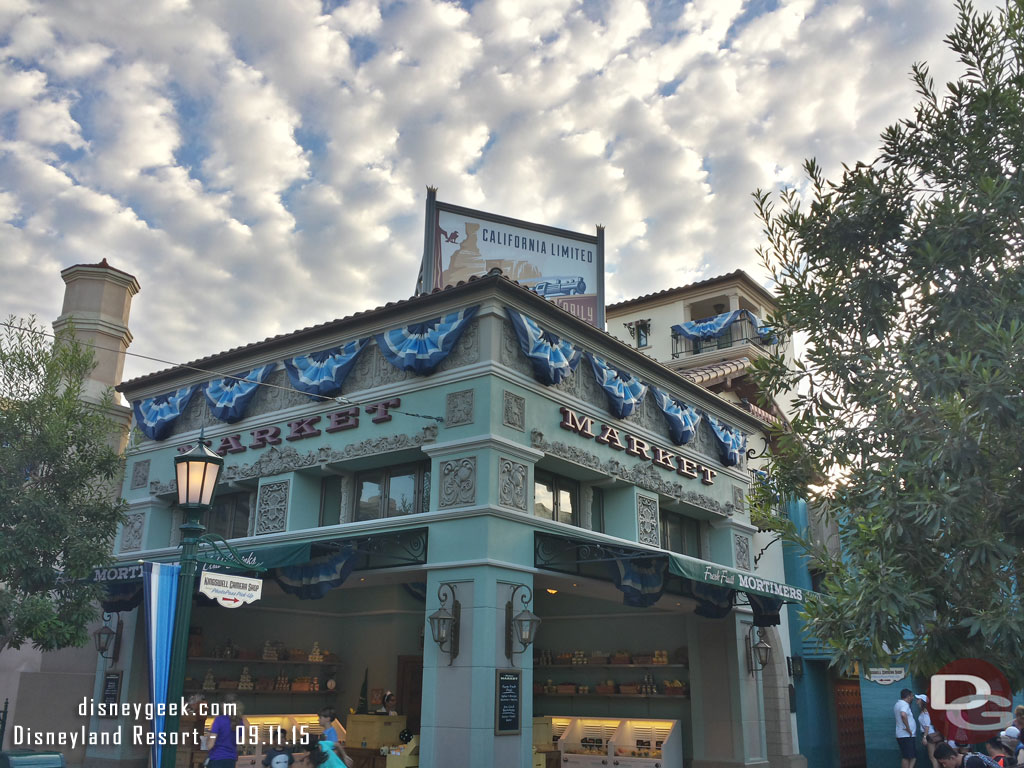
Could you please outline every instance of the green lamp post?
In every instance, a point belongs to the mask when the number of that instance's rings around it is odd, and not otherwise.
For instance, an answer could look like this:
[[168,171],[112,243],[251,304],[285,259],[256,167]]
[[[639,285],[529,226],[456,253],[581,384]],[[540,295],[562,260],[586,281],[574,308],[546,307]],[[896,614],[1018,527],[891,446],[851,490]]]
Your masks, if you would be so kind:
[[[204,446],[202,434],[195,447],[174,459],[177,484],[178,505],[183,511],[184,519],[181,525],[181,556],[172,650],[168,682],[168,703],[177,706],[182,699],[194,584],[198,565],[198,547],[205,528],[199,521],[201,514],[211,507],[218,479],[224,463],[224,459]],[[168,743],[163,750],[160,768],[174,768],[176,757],[176,746]],[[180,713],[166,717],[166,732],[170,734],[178,731],[180,724]]]

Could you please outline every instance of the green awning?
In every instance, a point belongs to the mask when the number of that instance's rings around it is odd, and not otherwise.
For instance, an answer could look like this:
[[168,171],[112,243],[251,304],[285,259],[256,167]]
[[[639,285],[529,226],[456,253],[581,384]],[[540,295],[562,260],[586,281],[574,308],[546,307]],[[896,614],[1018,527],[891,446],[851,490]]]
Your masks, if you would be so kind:
[[669,557],[669,572],[693,581],[781,599],[793,602],[803,602],[804,596],[802,589],[756,576],[750,573],[685,555],[673,553],[666,553]]
[[[270,569],[280,567],[307,563],[311,558],[311,546],[309,542],[288,544],[235,546],[242,560],[254,568]],[[219,566],[204,564],[202,569],[213,571],[221,570]],[[200,556],[208,552],[204,549],[200,551]],[[241,569],[229,568],[228,570],[243,570]]]

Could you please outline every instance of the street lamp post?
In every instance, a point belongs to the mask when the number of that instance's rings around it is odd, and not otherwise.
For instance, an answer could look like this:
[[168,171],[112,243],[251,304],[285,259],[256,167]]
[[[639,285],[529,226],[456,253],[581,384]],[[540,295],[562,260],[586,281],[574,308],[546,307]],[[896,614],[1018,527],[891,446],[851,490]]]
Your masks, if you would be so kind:
[[[174,458],[177,483],[178,503],[184,514],[184,520],[180,527],[182,548],[168,684],[167,702],[175,708],[169,711],[166,720],[166,734],[178,733],[180,723],[180,714],[177,708],[183,696],[185,666],[192,606],[192,595],[198,564],[197,556],[200,539],[205,530],[199,520],[202,513],[211,507],[216,486],[224,462],[223,458],[208,449],[200,438],[193,449]],[[176,746],[171,739],[162,752],[162,768],[174,768],[176,757]]]

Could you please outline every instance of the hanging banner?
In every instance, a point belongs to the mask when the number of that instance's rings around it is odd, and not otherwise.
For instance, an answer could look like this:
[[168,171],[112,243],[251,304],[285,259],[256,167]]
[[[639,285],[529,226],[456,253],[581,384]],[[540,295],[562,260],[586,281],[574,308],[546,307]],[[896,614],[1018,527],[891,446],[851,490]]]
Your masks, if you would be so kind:
[[436,191],[430,188],[427,199],[424,253],[417,293],[424,293],[488,274],[492,269],[500,268],[503,274],[560,306],[575,316],[599,328],[604,328],[604,231],[599,226],[595,235],[586,235],[436,201]]
[[259,600],[262,592],[262,579],[213,572],[203,571],[201,577],[199,592],[212,599],[216,599],[219,604],[226,607],[233,608]]

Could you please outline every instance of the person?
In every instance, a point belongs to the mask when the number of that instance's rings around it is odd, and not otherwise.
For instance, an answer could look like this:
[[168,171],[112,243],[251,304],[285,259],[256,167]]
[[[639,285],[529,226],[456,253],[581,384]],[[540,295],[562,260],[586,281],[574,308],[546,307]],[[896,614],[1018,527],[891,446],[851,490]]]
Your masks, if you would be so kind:
[[1011,725],[1004,731],[1000,733],[1000,738],[1011,754],[1014,754],[1020,744],[1020,731],[1017,726]]
[[[347,754],[341,742],[339,733],[333,724],[337,719],[336,710],[332,707],[328,706],[319,711],[318,719],[323,730],[322,741],[328,743],[343,761],[347,761],[351,759]],[[315,750],[311,750],[311,759],[315,754]]]
[[914,768],[916,761],[916,745],[915,740],[916,724],[911,707],[911,703],[914,699],[914,693],[909,689],[903,688],[900,693],[900,698],[893,707],[896,724],[896,737],[901,757],[901,768]]
[[962,753],[944,743],[936,746],[935,751],[935,757],[942,768],[991,768],[1000,765],[990,757],[977,753]]
[[354,761],[345,751],[338,741],[332,746],[331,742],[321,737],[310,752],[310,762],[319,768],[352,768]]
[[380,707],[376,710],[376,714],[382,714],[394,716],[398,714],[396,709],[397,703],[396,696],[390,691],[386,691]]
[[987,755],[1002,768],[1005,768],[1016,764],[1010,752],[1003,743],[1000,737],[996,736],[987,741],[985,745]]
[[918,717],[918,721],[921,727],[922,737],[922,742],[926,749],[932,768],[939,768],[938,764],[934,757],[934,750],[936,745],[942,741],[942,736],[937,732],[932,723],[928,706],[928,697],[924,694],[917,694],[915,697],[918,701],[919,706],[921,711]]
[[221,714],[214,718],[207,736],[207,743],[209,748],[207,764],[208,768],[234,768],[238,758],[236,738],[236,729],[243,724],[243,707],[236,694],[230,693],[224,696],[222,710],[233,714]]

